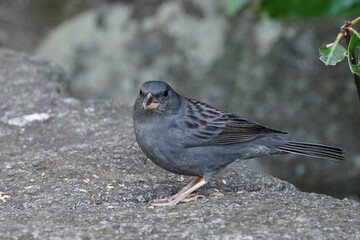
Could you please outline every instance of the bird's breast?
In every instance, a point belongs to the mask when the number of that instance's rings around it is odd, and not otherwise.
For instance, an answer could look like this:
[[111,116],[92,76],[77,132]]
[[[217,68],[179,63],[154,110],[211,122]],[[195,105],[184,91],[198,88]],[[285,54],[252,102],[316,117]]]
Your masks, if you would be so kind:
[[179,139],[175,137],[173,133],[174,129],[171,125],[167,125],[164,123],[160,123],[155,125],[147,124],[138,124],[135,128],[135,133],[137,141],[140,147],[147,157],[153,162],[157,165],[166,170],[176,173],[182,174],[186,174],[185,171],[187,165],[188,159],[185,157],[188,150],[183,147],[179,142]]

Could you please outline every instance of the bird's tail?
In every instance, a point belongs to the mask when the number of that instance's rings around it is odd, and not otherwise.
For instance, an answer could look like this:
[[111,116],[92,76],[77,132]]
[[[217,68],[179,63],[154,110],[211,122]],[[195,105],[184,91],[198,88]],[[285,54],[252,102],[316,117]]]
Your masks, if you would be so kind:
[[343,149],[336,147],[322,144],[305,142],[296,140],[291,140],[286,143],[285,144],[278,147],[279,148],[281,152],[308,156],[327,159],[331,160],[340,161],[344,161],[345,159],[345,154],[343,150]]

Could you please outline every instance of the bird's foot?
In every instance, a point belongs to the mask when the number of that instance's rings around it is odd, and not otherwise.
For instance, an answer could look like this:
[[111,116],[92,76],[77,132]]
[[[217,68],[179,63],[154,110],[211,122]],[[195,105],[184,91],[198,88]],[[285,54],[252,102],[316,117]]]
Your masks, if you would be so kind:
[[[154,203],[165,202],[169,202],[175,199],[179,196],[179,193],[176,194],[172,196],[168,197],[167,197],[160,199],[151,200],[150,203]],[[188,197],[193,197],[197,195],[195,194],[192,194],[188,195]]]
[[187,197],[187,198],[180,200],[180,203],[184,203],[193,202],[197,201],[198,198],[205,198],[205,196],[203,195],[192,194]]
[[160,199],[152,200],[151,202],[151,206],[157,207],[162,206],[174,206],[178,204],[179,203],[185,203],[197,201],[198,198],[203,198],[206,196],[194,194],[190,194],[185,198],[181,199],[180,197],[174,198],[173,196],[171,197]]
[[172,206],[176,205],[181,202],[190,202],[195,201],[200,197],[205,197],[201,195],[195,195],[195,197],[192,193],[198,189],[200,187],[206,184],[208,180],[205,180],[201,177],[197,177],[188,185],[184,188],[178,193],[168,198],[157,200],[157,204],[156,201],[150,205],[154,207],[163,206]]

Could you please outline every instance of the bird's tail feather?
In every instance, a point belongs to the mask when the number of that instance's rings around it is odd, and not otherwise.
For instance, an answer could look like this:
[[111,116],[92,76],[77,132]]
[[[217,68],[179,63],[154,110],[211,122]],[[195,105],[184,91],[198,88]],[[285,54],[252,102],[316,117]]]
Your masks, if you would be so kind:
[[331,160],[340,161],[344,161],[345,159],[345,154],[343,150],[343,149],[336,147],[322,144],[305,142],[302,141],[292,140],[283,145],[278,147],[282,152],[295,154],[308,156],[327,159]]

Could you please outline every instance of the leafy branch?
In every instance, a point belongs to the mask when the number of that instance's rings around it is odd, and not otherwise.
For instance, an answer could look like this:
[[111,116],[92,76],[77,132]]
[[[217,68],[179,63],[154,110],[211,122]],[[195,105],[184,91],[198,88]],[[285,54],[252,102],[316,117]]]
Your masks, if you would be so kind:
[[[337,36],[334,42],[327,45],[319,49],[321,55],[319,59],[327,65],[335,65],[346,57],[348,57],[348,64],[353,75],[354,81],[356,86],[359,99],[360,101],[360,58],[357,58],[356,55],[355,50],[360,47],[360,34],[353,27],[360,22],[360,17],[359,17],[351,21],[345,21],[344,25],[340,29],[340,31]],[[346,48],[338,42],[344,37],[346,44]]]

